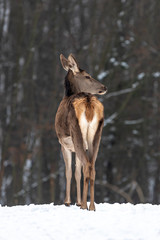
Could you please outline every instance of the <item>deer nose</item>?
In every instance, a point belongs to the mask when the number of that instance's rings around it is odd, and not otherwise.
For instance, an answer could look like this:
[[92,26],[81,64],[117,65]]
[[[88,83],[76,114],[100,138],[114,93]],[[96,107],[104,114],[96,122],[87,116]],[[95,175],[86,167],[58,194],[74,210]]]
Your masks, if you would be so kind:
[[106,93],[107,92],[107,88],[104,86],[103,85],[103,89]]
[[107,88],[104,86],[99,90],[99,94],[105,94],[107,92]]

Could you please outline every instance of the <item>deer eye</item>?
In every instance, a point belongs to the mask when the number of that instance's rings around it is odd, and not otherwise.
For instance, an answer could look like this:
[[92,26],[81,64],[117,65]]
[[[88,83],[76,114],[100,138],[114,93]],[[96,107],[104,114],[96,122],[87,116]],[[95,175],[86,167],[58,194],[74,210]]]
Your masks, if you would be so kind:
[[89,76],[85,76],[86,79],[90,79],[90,77]]

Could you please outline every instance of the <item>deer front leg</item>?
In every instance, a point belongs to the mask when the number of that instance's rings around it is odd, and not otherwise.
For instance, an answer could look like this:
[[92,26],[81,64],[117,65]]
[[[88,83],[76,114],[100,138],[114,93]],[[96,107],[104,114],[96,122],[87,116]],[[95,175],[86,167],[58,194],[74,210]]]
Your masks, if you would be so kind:
[[78,157],[77,156],[76,154],[76,161],[75,176],[77,188],[77,206],[81,206],[81,172],[82,164]]
[[72,172],[71,166],[72,160],[71,151],[67,149],[62,146],[61,147],[63,156],[65,164],[66,180],[66,197],[64,203],[66,206],[70,206],[71,201],[70,194],[70,188],[71,184]]

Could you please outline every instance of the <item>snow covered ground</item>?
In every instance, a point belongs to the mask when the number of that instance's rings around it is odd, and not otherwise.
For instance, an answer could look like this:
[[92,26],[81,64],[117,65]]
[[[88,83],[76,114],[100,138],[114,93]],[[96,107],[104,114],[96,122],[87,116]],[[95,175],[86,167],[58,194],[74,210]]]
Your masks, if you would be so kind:
[[65,240],[83,240],[138,240],[160,240],[160,205],[142,204],[135,205],[127,204],[96,204],[96,212],[86,211],[88,210],[82,210],[75,206],[68,207],[62,206],[54,206],[53,204],[45,205],[32,205],[26,206],[4,207],[0,207],[0,240]]

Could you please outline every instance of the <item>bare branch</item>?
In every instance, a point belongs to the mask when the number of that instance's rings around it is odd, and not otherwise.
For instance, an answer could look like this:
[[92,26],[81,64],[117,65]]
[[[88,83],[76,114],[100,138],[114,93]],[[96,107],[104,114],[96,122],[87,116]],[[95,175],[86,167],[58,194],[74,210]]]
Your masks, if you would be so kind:
[[127,200],[125,201],[132,203],[133,205],[133,201],[129,194],[125,192],[121,189],[115,185],[113,185],[107,182],[107,184],[105,181],[105,183],[97,181],[96,180],[96,184],[103,185],[105,187],[106,187],[120,195],[125,199]]

